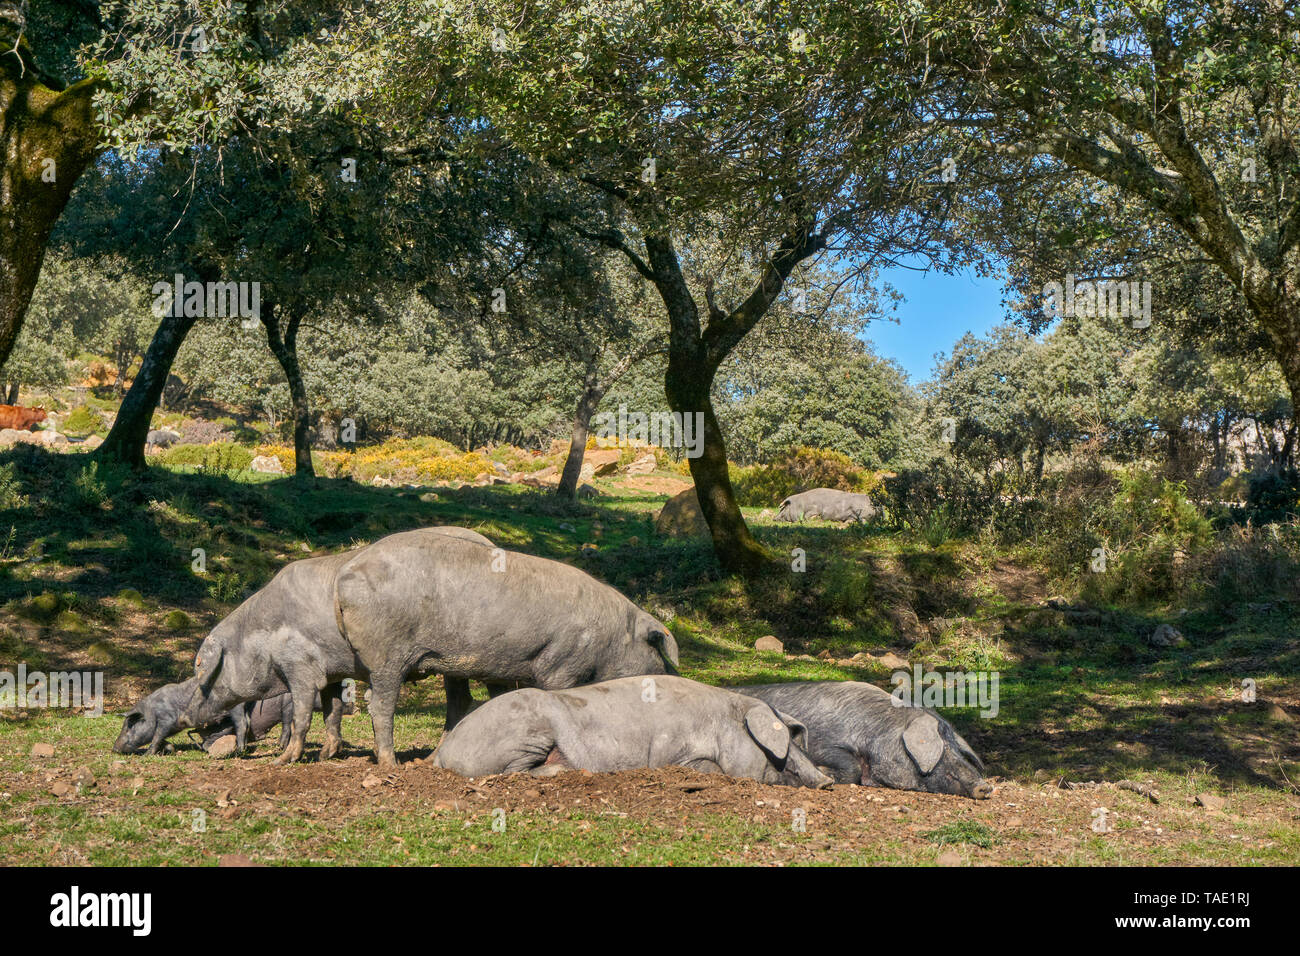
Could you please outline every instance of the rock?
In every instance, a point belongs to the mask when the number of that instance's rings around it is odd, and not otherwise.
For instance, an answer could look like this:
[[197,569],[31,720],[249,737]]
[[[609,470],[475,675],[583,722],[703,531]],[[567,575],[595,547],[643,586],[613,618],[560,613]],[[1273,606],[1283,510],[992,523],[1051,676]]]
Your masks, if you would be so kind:
[[95,787],[97,783],[96,779],[91,771],[84,767],[77,770],[74,774],[72,782],[79,791]]
[[583,482],[591,480],[594,475],[595,467],[589,463],[584,463],[581,468],[579,474],[579,481]]
[[398,482],[389,477],[381,476],[376,476],[371,479],[370,485],[377,487],[398,487]]
[[947,849],[940,853],[936,861],[938,865],[951,867],[961,865],[961,857],[957,852],[951,849]]
[[709,531],[698,502],[694,487],[690,487],[670,498],[665,504],[655,519],[655,529],[660,534],[672,537],[708,536]]
[[917,614],[910,606],[902,605],[886,609],[886,613],[897,628],[903,641],[909,645],[914,645],[929,638],[929,630],[922,625]]
[[588,554],[593,554],[597,552],[598,548],[596,544],[588,542],[581,545],[580,552],[585,555]]
[[51,793],[57,797],[63,797],[71,794],[75,791],[72,785],[65,781],[59,780],[54,783],[51,787]]
[[254,457],[249,467],[252,471],[270,474],[285,474],[283,466],[278,458],[274,456],[259,455]]
[[1208,793],[1200,793],[1195,798],[1195,804],[1210,810],[1221,810],[1226,806],[1226,801],[1221,797],[1217,795]]
[[361,786],[365,789],[371,789],[380,786],[383,782],[381,778],[372,773],[367,775],[363,778]]
[[208,756],[214,758],[223,758],[232,755],[236,750],[236,737],[233,735],[226,735],[216,740],[208,750]]
[[69,444],[69,440],[66,436],[51,429],[36,432],[36,443],[49,446],[65,444]]
[[432,492],[426,492],[418,496],[420,497],[417,499],[423,503],[433,503],[439,500],[438,495]]
[[908,669],[910,663],[900,656],[892,652],[887,652],[874,658],[876,662],[892,670]]
[[828,649],[824,649],[816,655],[817,659],[824,661],[830,661],[834,659],[834,657]]
[[78,446],[86,450],[94,450],[103,444],[104,439],[98,435],[92,434],[83,440]]
[[1275,703],[1270,703],[1267,708],[1266,717],[1268,720],[1279,723],[1293,723],[1294,719],[1290,714],[1279,705]]
[[51,744],[42,742],[33,745],[30,755],[34,757],[52,757],[55,753],[55,748]]
[[86,655],[93,661],[97,663],[104,664],[111,663],[113,659],[113,651],[110,645],[105,642],[95,642],[87,647],[85,651]]
[[584,483],[578,487],[576,493],[577,497],[584,499],[598,497],[601,493],[596,488],[589,484]]
[[657,458],[652,452],[639,458],[630,463],[625,469],[625,473],[630,476],[648,474],[654,471],[657,466]]
[[784,645],[779,639],[772,635],[765,635],[756,640],[754,646],[757,651],[774,651],[778,653],[784,653]]
[[1180,646],[1186,642],[1184,635],[1170,624],[1165,623],[1158,626],[1148,639],[1148,643],[1154,647],[1169,647]]
[[605,477],[615,473],[618,468],[618,463],[616,459],[599,465],[595,469],[593,473],[593,477]]
[[511,473],[509,467],[502,463],[493,460],[492,467],[500,476],[509,477]]

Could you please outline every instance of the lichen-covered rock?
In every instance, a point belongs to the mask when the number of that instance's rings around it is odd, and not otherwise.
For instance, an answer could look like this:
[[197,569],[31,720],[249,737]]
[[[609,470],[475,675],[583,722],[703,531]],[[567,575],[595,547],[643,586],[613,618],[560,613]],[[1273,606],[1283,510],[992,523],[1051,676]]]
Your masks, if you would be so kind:
[[693,486],[679,493],[668,500],[655,518],[655,530],[660,534],[673,537],[685,537],[710,534],[702,512]]

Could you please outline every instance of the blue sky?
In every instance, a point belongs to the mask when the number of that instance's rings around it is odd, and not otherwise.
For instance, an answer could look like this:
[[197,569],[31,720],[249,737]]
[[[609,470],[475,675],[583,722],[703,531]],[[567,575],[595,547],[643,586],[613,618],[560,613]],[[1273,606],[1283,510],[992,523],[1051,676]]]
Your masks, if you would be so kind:
[[1002,286],[1000,279],[979,278],[970,270],[949,276],[933,270],[926,272],[899,267],[882,271],[880,278],[894,287],[906,297],[895,314],[901,322],[874,322],[867,329],[865,338],[872,342],[877,354],[897,361],[909,375],[913,384],[929,379],[936,352],[950,352],[952,344],[968,331],[981,335],[1007,317],[1001,304]]

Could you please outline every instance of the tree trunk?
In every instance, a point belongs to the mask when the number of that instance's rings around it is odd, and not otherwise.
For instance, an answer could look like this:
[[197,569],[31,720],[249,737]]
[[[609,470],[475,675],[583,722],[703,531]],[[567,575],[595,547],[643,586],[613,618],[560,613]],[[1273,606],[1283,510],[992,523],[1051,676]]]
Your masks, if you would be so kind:
[[716,368],[701,363],[684,350],[670,349],[665,385],[670,408],[684,417],[703,412],[704,436],[701,455],[687,459],[702,513],[709,527],[716,556],[725,571],[750,576],[757,574],[771,559],[750,532],[737,503],[729,474],[724,437],[714,411],[709,393]]
[[753,577],[771,560],[747,527],[735,497],[729,474],[724,437],[711,402],[711,387],[718,366],[769,309],[795,265],[825,246],[809,225],[783,239],[770,262],[766,263],[759,281],[739,307],[729,311],[718,308],[712,300],[711,287],[707,291],[710,321],[702,330],[699,309],[681,271],[679,258],[669,237],[659,234],[646,235],[644,242],[650,265],[640,264],[637,269],[656,286],[668,314],[670,330],[665,390],[670,408],[684,417],[702,414],[704,427],[701,454],[688,460],[702,514],[709,527],[716,557],[725,571]]
[[5,403],[11,405],[16,405],[19,400],[20,383],[16,381],[9,383],[5,399]]
[[556,492],[558,496],[570,499],[575,499],[583,464],[591,419],[605,392],[596,381],[594,374],[589,374],[576,410],[571,435],[570,447]]
[[289,316],[282,336],[279,327],[280,316],[284,309],[279,306],[264,307],[263,323],[266,329],[269,345],[286,376],[291,396],[294,426],[295,478],[301,480],[309,480],[315,477],[311,453],[310,405],[296,350],[296,340],[302,316],[301,311],[296,310]]
[[125,397],[112,427],[104,442],[95,453],[101,460],[125,463],[137,470],[145,469],[144,449],[154,410],[158,405],[175,357],[187,334],[198,318],[182,316],[164,316],[154,335],[139,371]]
[[38,279],[50,233],[66,205],[75,182],[96,155],[99,138],[91,101],[99,81],[81,81],[58,93],[45,84],[24,41],[0,53],[0,367],[7,361],[21,328]]

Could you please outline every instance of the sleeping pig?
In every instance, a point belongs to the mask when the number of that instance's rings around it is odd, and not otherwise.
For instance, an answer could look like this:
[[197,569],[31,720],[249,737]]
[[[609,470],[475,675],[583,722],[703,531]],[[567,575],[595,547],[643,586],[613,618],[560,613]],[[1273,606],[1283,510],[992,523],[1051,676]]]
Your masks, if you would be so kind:
[[941,717],[930,709],[898,705],[892,694],[872,684],[848,681],[815,681],[735,687],[731,690],[762,700],[808,727],[808,752],[815,763],[833,776],[835,782],[958,795],[979,799],[990,797],[994,787],[984,779],[984,764],[964,739]]

